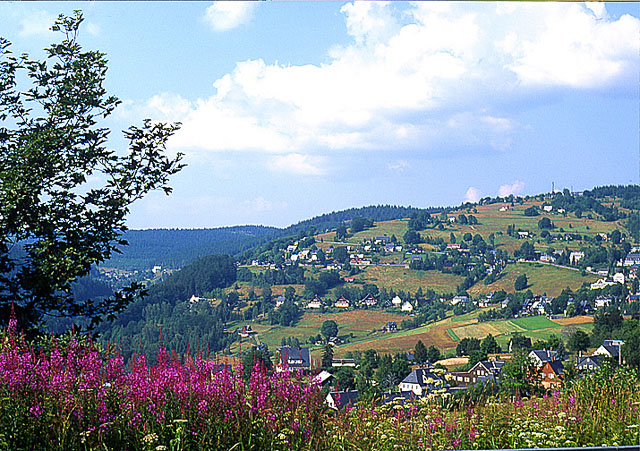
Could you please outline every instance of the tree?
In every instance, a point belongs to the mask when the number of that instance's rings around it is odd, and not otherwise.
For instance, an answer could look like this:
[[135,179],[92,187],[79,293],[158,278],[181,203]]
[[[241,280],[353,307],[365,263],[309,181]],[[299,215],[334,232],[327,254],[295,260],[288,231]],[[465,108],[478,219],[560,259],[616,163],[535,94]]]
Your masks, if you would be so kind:
[[334,260],[339,263],[344,263],[348,262],[349,258],[349,255],[346,247],[342,246],[340,246],[335,248],[332,254]]
[[419,363],[422,363],[428,360],[428,354],[426,346],[425,347],[424,343],[420,340],[419,339],[415,346],[414,351],[414,360]]
[[473,351],[479,351],[481,348],[481,343],[479,339],[475,338],[463,338],[458,344],[456,348],[456,354],[459,356],[471,355],[469,354]]
[[333,347],[331,344],[327,343],[324,347],[322,359],[321,364],[322,368],[327,369],[331,368],[333,363],[333,358],[334,354],[333,351]]
[[528,280],[526,274],[522,274],[517,277],[515,282],[514,285],[515,290],[518,291],[524,290],[527,286],[528,284]]
[[587,350],[590,344],[590,339],[587,333],[581,330],[577,330],[569,336],[568,343],[568,348],[573,352],[583,352]]
[[403,235],[403,239],[405,243],[409,245],[418,244],[422,242],[422,239],[419,233],[414,230],[409,230]]
[[[121,290],[116,296],[100,300],[73,300],[72,283],[88,274],[93,266],[104,261],[126,243],[120,237],[126,229],[125,220],[131,204],[156,188],[169,194],[168,178],[183,167],[180,154],[174,157],[165,156],[166,141],[178,128],[178,124],[154,123],[146,119],[142,127],[132,126],[123,133],[129,142],[129,151],[124,155],[106,147],[109,131],[97,122],[109,116],[120,103],[116,97],[108,96],[104,84],[108,63],[103,53],[95,51],[84,52],[78,41],[78,34],[83,18],[80,11],[71,16],[60,15],[51,30],[63,33],[63,40],[45,49],[47,57],[41,61],[32,59],[26,54],[14,56],[6,39],[0,38],[0,148],[0,307],[5,320],[12,303],[21,326],[34,331],[41,326],[44,315],[67,317],[85,316],[93,327],[106,317],[111,319],[141,293],[141,285],[134,284]],[[101,187],[87,181],[89,177],[100,173],[105,181]],[[34,86],[24,91],[18,86],[30,79]],[[21,249],[22,258],[16,258],[16,249]]]
[[553,229],[554,227],[554,225],[549,218],[545,217],[544,217],[538,221],[538,228],[541,229]]
[[243,375],[246,381],[250,379],[252,371],[256,366],[264,369],[265,370],[271,370],[272,366],[271,355],[267,348],[258,350],[253,348],[244,354],[242,358]]
[[530,207],[528,207],[528,208],[524,210],[524,215],[527,216],[538,216],[539,214],[539,210],[534,206]]
[[428,361],[432,363],[436,362],[442,358],[442,356],[440,350],[433,345],[431,345],[427,350],[427,355]]
[[321,328],[321,332],[323,336],[327,339],[331,337],[336,337],[338,333],[338,326],[336,322],[332,320],[328,320],[324,321]]
[[481,349],[483,353],[488,354],[492,354],[501,352],[500,346],[497,343],[495,339],[492,334],[490,334],[482,340],[481,345]]
[[502,368],[500,378],[500,383],[503,390],[510,394],[518,393],[522,395],[529,395],[536,381],[534,376],[538,373],[537,369],[529,359],[525,352],[520,351],[513,354],[513,358],[507,361]]

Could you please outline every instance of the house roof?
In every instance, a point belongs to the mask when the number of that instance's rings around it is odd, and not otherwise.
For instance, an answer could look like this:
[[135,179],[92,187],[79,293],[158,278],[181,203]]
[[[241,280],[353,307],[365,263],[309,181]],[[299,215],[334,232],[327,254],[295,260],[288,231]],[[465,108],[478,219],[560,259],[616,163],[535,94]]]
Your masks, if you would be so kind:
[[557,361],[549,361],[545,363],[545,369],[548,365],[552,371],[556,374],[559,375],[563,374],[564,370],[564,366],[561,361],[555,360]]
[[438,374],[434,373],[427,368],[417,368],[412,371],[408,376],[403,379],[402,383],[414,384],[418,384],[422,387],[433,385],[439,382],[443,382],[443,380]]
[[352,391],[330,392],[328,396],[329,396],[333,399],[335,404],[338,409],[342,409],[349,405],[353,406],[357,401],[359,395],[359,391]]
[[602,348],[612,357],[618,357],[620,348],[617,346],[606,345],[602,345],[599,349]]
[[[280,361],[282,365],[287,365],[290,369],[301,368],[310,368],[309,348],[299,348],[284,346],[277,349],[280,354]],[[299,361],[300,359],[303,363],[295,363],[295,361]]]
[[533,350],[529,353],[530,357],[532,353],[534,355],[542,362],[544,362],[551,361],[557,359],[557,351],[551,350]]
[[476,367],[480,365],[482,366],[488,371],[492,373],[499,373],[501,369],[505,362],[503,361],[499,361],[487,360],[485,361],[481,361],[476,364],[470,371],[473,371]]
[[381,402],[383,406],[384,405],[393,402],[395,402],[403,406],[405,402],[414,402],[420,399],[413,391],[397,391],[395,392],[387,393],[383,393]]
[[325,370],[324,370],[315,376],[315,380],[317,380],[320,385],[322,385],[329,379],[334,376],[332,374]]
[[587,355],[585,356],[581,356],[578,360],[578,362],[576,366],[579,367],[583,366],[589,363],[590,362],[594,364],[595,366],[599,366],[600,364],[600,356],[596,355]]

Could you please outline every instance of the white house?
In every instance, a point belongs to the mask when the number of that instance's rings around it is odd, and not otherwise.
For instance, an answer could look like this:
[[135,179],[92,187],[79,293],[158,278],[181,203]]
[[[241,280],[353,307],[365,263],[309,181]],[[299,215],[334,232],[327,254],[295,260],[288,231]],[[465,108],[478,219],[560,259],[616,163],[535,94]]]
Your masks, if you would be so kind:
[[544,211],[547,212],[551,212],[553,209],[554,208],[550,205],[544,205],[543,208]]
[[323,303],[319,296],[315,295],[312,300],[310,300],[306,307],[309,308],[315,309],[319,309],[322,307]]
[[619,363],[622,364],[622,355],[621,348],[625,343],[621,340],[604,340],[604,343],[594,351],[593,356],[602,355],[618,359]]
[[620,272],[613,275],[613,281],[617,283],[624,284],[625,282],[625,277],[623,273]]
[[459,303],[461,303],[465,304],[469,302],[469,298],[466,296],[454,296],[454,297],[451,302],[451,304],[455,306],[456,305]]
[[402,299],[398,296],[396,295],[391,301],[394,307],[400,307],[403,303]]
[[334,305],[335,307],[340,308],[349,308],[350,306],[350,302],[343,296],[341,296],[341,297],[337,299]]
[[411,303],[407,301],[405,301],[402,305],[401,310],[404,312],[412,312],[414,308],[413,307]]
[[553,361],[557,360],[557,351],[551,350],[532,350],[528,355],[529,360],[533,361],[538,369],[542,368],[546,362]]
[[616,282],[608,281],[604,279],[600,279],[596,282],[591,284],[590,287],[591,290],[600,289],[604,288],[607,286],[611,285],[615,285]]
[[399,387],[401,391],[411,391],[420,397],[437,390],[446,388],[445,380],[437,374],[426,368],[416,368],[400,383]]
[[603,308],[609,306],[613,300],[612,299],[611,297],[599,296],[594,300],[594,304],[596,308]]

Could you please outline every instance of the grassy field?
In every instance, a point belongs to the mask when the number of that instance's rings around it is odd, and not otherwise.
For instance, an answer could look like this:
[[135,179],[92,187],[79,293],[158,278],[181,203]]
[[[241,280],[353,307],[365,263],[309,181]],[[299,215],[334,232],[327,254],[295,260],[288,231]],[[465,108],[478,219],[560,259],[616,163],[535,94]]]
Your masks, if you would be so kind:
[[350,237],[347,241],[351,243],[357,243],[369,238],[380,236],[390,236],[395,235],[398,240],[402,240],[402,237],[408,228],[408,219],[398,219],[396,220],[384,221],[376,223],[374,226],[364,231],[357,233]]
[[444,274],[438,271],[423,271],[413,270],[400,266],[371,266],[364,268],[364,273],[358,276],[359,279],[368,283],[373,283],[381,287],[391,288],[397,291],[400,290],[414,292],[421,288],[424,292],[427,289],[432,289],[437,293],[448,293],[455,292],[458,285],[463,281],[462,277],[451,274]]
[[[338,337],[350,340],[364,340],[370,337],[380,335],[379,329],[390,320],[399,323],[408,316],[376,310],[353,310],[344,312],[324,313],[305,311],[303,317],[295,327],[284,327],[275,325],[252,323],[253,329],[257,332],[259,341],[268,345],[269,349],[273,350],[280,345],[283,337],[297,338],[302,343],[306,342],[310,337],[318,335],[324,321],[331,320],[336,321],[339,328]],[[253,343],[254,339],[244,339]]]
[[590,284],[598,279],[598,276],[591,274],[583,276],[580,271],[568,269],[537,263],[517,263],[508,265],[503,271],[500,279],[492,284],[486,285],[482,282],[478,283],[468,290],[472,296],[479,296],[491,292],[502,290],[509,292],[514,292],[514,284],[517,277],[522,274],[526,274],[529,282],[528,289],[535,293],[543,294],[545,293],[549,296],[558,296],[567,286],[574,290],[579,289],[585,282]]

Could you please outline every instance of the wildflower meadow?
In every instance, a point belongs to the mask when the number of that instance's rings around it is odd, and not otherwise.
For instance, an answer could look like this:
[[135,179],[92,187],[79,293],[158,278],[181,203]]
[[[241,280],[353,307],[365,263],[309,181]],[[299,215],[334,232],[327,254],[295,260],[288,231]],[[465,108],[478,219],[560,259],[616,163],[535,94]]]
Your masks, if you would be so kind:
[[0,449],[114,449],[145,450],[229,449],[244,450],[285,449],[389,450],[394,449],[483,449],[497,448],[640,444],[640,389],[635,373],[621,369],[609,375],[596,374],[577,381],[565,389],[530,399],[492,397],[472,403],[444,397],[423,401],[417,404],[376,406],[375,400],[337,413],[323,407],[322,391],[313,378],[300,374],[270,373],[256,365],[247,381],[241,368],[230,370],[202,357],[184,356],[179,358],[162,347],[153,364],[140,355],[126,364],[115,348],[103,349],[89,339],[72,336],[52,337],[28,345],[12,323],[0,336]]

